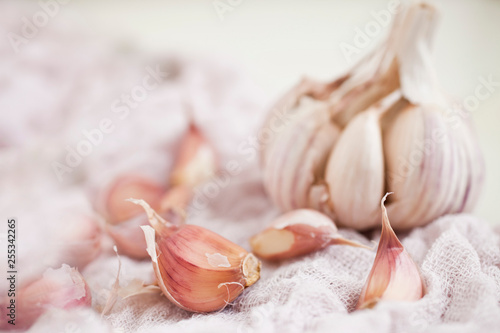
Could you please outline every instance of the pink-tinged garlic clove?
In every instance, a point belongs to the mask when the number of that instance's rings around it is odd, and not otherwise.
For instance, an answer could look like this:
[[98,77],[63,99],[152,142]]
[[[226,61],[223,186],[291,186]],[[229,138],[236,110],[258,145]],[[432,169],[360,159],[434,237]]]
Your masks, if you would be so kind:
[[244,249],[219,235],[202,227],[186,224],[179,226],[166,221],[149,207],[147,203],[142,200],[129,199],[133,202],[143,206],[148,215],[150,223],[153,227],[147,226],[142,226],[148,246],[148,252],[151,257],[158,284],[166,297],[179,307],[192,312],[210,312],[222,309],[242,293],[245,288],[255,283],[260,278],[260,263],[253,254],[249,253]]
[[341,134],[327,164],[325,179],[327,183],[337,222],[339,226],[352,227],[359,230],[366,230],[377,225],[379,210],[379,200],[384,188],[384,158],[380,120],[380,110],[374,107],[357,115],[347,126]]
[[151,203],[152,207],[158,208],[160,203],[161,198],[166,189],[163,186],[141,176],[135,175],[123,175],[115,180],[107,192],[106,207],[107,222],[114,224],[129,220],[131,218],[143,212],[141,208],[125,200],[131,197],[136,197],[141,198]]
[[76,216],[70,216],[71,221],[65,224],[62,224],[58,230],[60,234],[59,238],[61,242],[58,250],[60,254],[60,263],[65,263],[73,267],[82,269],[99,255],[102,249],[101,246],[103,232],[96,217],[87,215],[78,215]]
[[[138,215],[126,221],[116,225],[108,224],[106,226],[106,230],[107,232],[113,240],[117,248],[119,254],[122,254],[137,260],[143,260],[149,258],[149,254],[146,250],[147,246],[141,226],[149,225],[147,213],[143,212]],[[161,217],[170,221],[174,220],[177,225],[184,221],[184,218],[175,212],[169,211],[159,213]]]
[[283,260],[314,252],[333,244],[370,248],[363,245],[343,238],[339,233],[337,228],[331,219],[327,216],[314,210],[308,209],[299,209],[287,213],[277,218],[270,227],[261,232],[250,239],[252,250],[256,255],[264,259],[271,260]]
[[382,212],[382,231],[374,263],[363,289],[357,304],[356,309],[372,308],[380,301],[415,301],[421,299],[425,293],[425,287],[418,268],[399,240],[391,227],[384,202],[389,193],[384,196],[381,202]]
[[44,313],[50,308],[69,309],[80,307],[91,307],[91,294],[89,288],[81,274],[76,269],[64,264],[58,269],[47,269],[41,278],[19,289],[16,298],[16,308],[15,325],[9,324],[6,319],[10,313],[8,307],[10,304],[10,299],[5,297],[2,302],[0,311],[2,319],[0,323],[0,328],[9,330],[18,329],[27,329]]
[[171,222],[175,223],[182,222],[185,216],[187,207],[189,204],[193,196],[193,188],[189,186],[183,185],[178,185],[171,188],[165,193],[161,199],[159,211],[164,213],[170,212],[170,218],[163,217]]
[[[217,167],[217,157],[214,149],[200,131],[194,124],[190,124],[188,130],[181,143],[175,165],[170,177],[170,184],[173,186],[184,185],[182,186],[194,187],[205,181],[215,174]],[[142,199],[149,202],[146,197]],[[128,196],[131,197],[141,197],[139,196]]]
[[136,216],[126,221],[116,225],[108,224],[106,226],[106,230],[116,245],[119,253],[134,259],[140,260],[148,258],[149,256],[146,250],[146,244],[142,230],[140,227],[149,224],[147,216],[145,213],[141,213]]

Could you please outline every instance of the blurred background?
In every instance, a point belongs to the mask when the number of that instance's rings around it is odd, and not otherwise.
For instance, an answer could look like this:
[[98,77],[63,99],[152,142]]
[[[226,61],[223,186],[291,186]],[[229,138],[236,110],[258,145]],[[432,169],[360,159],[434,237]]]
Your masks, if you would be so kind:
[[[72,0],[60,5],[58,13],[50,18],[49,26],[57,26],[60,21],[69,21],[91,32],[92,38],[115,41],[124,48],[131,47],[153,53],[172,53],[194,57],[208,57],[236,63],[261,91],[262,105],[267,106],[305,75],[322,80],[328,80],[348,69],[352,63],[376,44],[386,29],[367,41],[358,54],[347,57],[341,45],[353,45],[357,34],[382,11],[387,10],[391,2],[383,0],[331,1],[308,1],[220,0],[176,1]],[[441,10],[442,17],[435,44],[434,57],[442,88],[460,102],[473,95],[483,79],[500,83],[500,41],[498,35],[500,28],[500,0],[451,0],[434,2]],[[472,114],[486,162],[486,183],[475,213],[490,222],[500,224],[498,201],[500,194],[500,158],[498,151],[500,140],[500,86],[497,85],[487,99],[481,101]],[[15,113],[15,104],[1,110],[0,122],[4,121],[8,114]],[[21,16],[3,13],[2,17],[15,23],[21,24]],[[39,10],[39,2],[28,2],[29,11]],[[4,37],[1,42],[5,53],[10,48]],[[27,88],[25,99],[31,99]],[[2,23],[3,33],[8,33]]]

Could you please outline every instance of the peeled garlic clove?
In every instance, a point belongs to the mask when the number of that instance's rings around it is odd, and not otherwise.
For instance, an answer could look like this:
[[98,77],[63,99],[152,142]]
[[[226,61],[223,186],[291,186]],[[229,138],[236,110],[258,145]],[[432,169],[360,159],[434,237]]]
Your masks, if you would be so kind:
[[384,190],[384,157],[382,147],[382,138],[380,124],[380,115],[379,110],[372,108],[356,116],[348,125],[341,134],[329,160],[326,170],[326,181],[328,185],[333,206],[338,224],[360,230],[374,227],[377,223],[378,201]]
[[421,299],[425,293],[425,288],[418,268],[412,259],[398,239],[391,227],[385,207],[384,202],[388,194],[387,193],[381,201],[382,215],[382,231],[374,263],[360,296],[357,304],[356,309],[372,308],[380,301],[415,301]]
[[44,313],[50,308],[69,309],[77,307],[87,307],[91,306],[91,294],[88,286],[80,273],[75,269],[63,264],[61,268],[57,269],[47,269],[41,278],[33,282],[26,286],[20,288],[16,296],[16,315],[15,326],[8,324],[6,318],[8,318],[10,301],[7,297],[2,301],[0,313],[2,318],[0,325],[0,329],[27,329]]
[[[170,176],[170,182],[172,186],[182,185],[192,187],[194,187],[205,181],[215,173],[217,168],[217,159],[216,154],[213,148],[195,125],[190,124],[189,128],[180,145],[179,152],[174,168]],[[147,201],[147,197],[142,199]]]
[[264,259],[271,260],[280,260],[287,259],[302,255],[308,254],[334,244],[355,246],[368,248],[361,244],[342,238],[332,220],[327,216],[314,210],[308,209],[299,209],[287,213],[277,218],[270,227],[261,232],[250,239],[252,250],[256,255]]
[[164,187],[150,180],[138,175],[123,175],[115,180],[107,192],[106,199],[106,207],[107,222],[109,223],[116,224],[127,220],[143,212],[141,208],[126,201],[129,197],[138,197],[150,202],[153,207],[158,208],[159,206],[160,200],[165,190]]
[[245,288],[255,283],[260,277],[260,263],[253,254],[249,253],[244,249],[219,235],[202,227],[187,224],[178,226],[166,221],[149,207],[147,203],[142,200],[129,200],[141,206],[146,210],[150,223],[154,227],[142,226],[146,239],[148,252],[151,257],[159,286],[167,298],[179,307],[192,312],[212,312],[223,308],[241,294]]

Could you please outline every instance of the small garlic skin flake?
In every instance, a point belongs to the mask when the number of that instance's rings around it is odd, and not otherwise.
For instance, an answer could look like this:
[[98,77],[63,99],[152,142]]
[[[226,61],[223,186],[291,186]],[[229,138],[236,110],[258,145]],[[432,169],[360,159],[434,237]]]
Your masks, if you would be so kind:
[[129,199],[133,202],[140,205],[146,210],[151,226],[143,226],[148,252],[151,258],[158,284],[166,297],[179,307],[192,312],[210,312],[220,310],[240,295],[245,288],[252,285],[259,279],[261,265],[254,255],[219,235],[202,227],[188,224],[175,225],[165,220],[153,210],[142,200]]
[[415,301],[421,299],[425,293],[425,287],[418,268],[391,228],[384,202],[389,193],[384,196],[381,202],[382,214],[382,231],[374,263],[370,273],[364,286],[357,304],[356,309],[372,308],[380,301]]
[[221,253],[208,254],[210,253],[205,253],[206,257],[207,257],[208,263],[214,267],[231,267],[231,265],[228,260],[226,256],[219,254]]

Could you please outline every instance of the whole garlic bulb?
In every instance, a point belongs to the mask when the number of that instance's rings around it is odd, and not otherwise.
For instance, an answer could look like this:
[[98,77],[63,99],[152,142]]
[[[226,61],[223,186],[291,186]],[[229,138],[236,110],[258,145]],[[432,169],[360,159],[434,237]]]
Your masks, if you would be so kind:
[[270,113],[264,125],[265,129],[273,129],[277,111],[287,115],[290,120],[275,133],[275,139],[263,144],[261,157],[265,187],[275,204],[284,211],[302,208],[316,209],[334,218],[338,225],[363,230],[378,226],[380,213],[379,198],[386,192],[395,192],[387,205],[395,229],[405,229],[426,224],[443,214],[470,211],[476,202],[482,183],[483,162],[470,123],[462,122],[456,127],[446,116],[451,104],[441,91],[430,61],[430,52],[437,16],[435,8],[425,3],[418,2],[401,6],[386,41],[345,75],[330,83],[323,84],[305,80],[287,94]]

